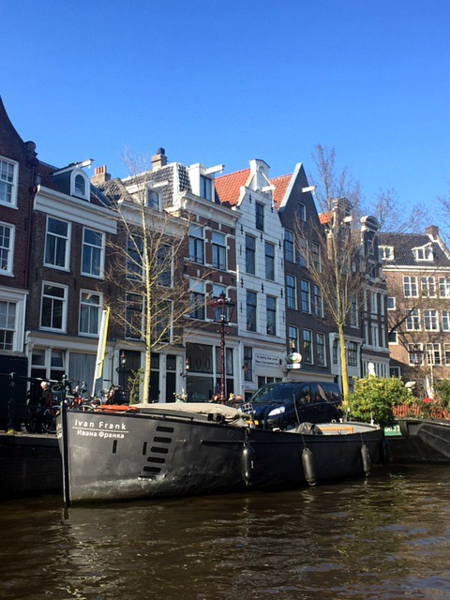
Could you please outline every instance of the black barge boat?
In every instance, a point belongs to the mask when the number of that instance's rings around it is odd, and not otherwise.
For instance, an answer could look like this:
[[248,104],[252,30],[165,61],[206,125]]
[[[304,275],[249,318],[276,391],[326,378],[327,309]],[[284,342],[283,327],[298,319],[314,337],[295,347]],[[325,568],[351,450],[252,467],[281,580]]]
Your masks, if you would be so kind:
[[126,406],[110,406],[96,412],[81,412],[64,407],[58,418],[58,435],[63,465],[64,498],[67,505],[79,502],[122,500],[231,492],[255,488],[299,486],[368,475],[371,463],[377,458],[382,440],[382,430],[375,426],[355,422],[317,424],[303,423],[285,432],[254,427],[238,409],[216,404],[175,403]]

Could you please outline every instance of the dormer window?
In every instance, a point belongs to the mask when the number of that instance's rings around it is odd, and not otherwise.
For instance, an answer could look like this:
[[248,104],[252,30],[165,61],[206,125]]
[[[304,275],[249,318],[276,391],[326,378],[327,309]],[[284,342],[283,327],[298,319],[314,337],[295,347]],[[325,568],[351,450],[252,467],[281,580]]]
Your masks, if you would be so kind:
[[413,252],[415,260],[418,261],[433,261],[433,250],[431,244],[421,247],[413,248]]
[[90,191],[90,184],[89,179],[85,173],[79,169],[74,169],[71,174],[71,195],[87,200],[89,199]]
[[394,260],[394,247],[392,246],[379,246],[379,250],[381,255],[381,259],[384,261],[390,261]]
[[212,200],[212,180],[208,177],[203,176],[205,175],[200,175],[200,196],[208,200]]
[[159,210],[160,206],[160,198],[159,193],[152,189],[148,189],[147,192],[147,207],[152,209],[155,210]]

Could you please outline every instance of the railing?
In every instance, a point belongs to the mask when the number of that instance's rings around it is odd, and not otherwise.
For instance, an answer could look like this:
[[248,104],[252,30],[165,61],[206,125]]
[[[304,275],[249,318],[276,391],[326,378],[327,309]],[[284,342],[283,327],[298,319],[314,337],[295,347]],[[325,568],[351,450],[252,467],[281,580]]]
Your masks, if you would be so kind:
[[394,407],[393,411],[395,418],[416,417],[422,418],[427,417],[442,419],[450,419],[450,412],[443,408],[435,405],[431,402],[418,401],[416,404],[410,405],[405,404]]

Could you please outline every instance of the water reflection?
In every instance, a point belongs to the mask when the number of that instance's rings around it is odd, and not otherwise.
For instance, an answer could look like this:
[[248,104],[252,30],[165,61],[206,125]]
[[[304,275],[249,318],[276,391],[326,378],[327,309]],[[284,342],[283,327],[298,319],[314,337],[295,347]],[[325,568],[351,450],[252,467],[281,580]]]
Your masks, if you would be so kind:
[[450,584],[447,568],[450,558],[450,506],[446,467],[436,466],[377,473],[368,480],[280,493],[259,493],[113,505],[65,510],[58,496],[3,502],[0,517],[3,539],[0,552],[0,597],[4,599],[38,600],[43,599],[123,600],[170,599],[202,600],[231,599],[283,600],[316,599],[420,598],[435,599],[447,597]]

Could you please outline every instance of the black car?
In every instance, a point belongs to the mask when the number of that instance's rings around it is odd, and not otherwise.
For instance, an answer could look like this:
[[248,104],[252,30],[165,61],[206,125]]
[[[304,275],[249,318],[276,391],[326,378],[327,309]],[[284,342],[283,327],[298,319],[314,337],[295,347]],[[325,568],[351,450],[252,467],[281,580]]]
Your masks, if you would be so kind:
[[262,386],[254,395],[247,404],[243,405],[242,411],[251,416],[256,427],[275,429],[288,429],[304,422],[313,423],[323,423],[337,421],[343,416],[339,407],[342,401],[340,390],[336,384],[327,382],[273,382]]

